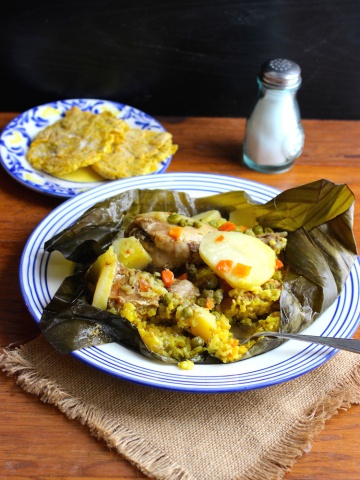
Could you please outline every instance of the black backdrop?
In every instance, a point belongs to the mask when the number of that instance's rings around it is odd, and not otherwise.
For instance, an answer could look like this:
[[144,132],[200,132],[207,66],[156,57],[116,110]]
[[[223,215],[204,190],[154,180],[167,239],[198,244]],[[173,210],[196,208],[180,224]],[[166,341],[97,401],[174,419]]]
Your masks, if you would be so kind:
[[244,116],[248,114],[257,91],[256,77],[261,63],[268,58],[285,57],[298,62],[302,69],[303,81],[298,97],[303,118],[360,119],[360,0],[354,0],[172,0],[10,0],[0,15],[0,54],[1,76],[0,111],[23,111],[36,105],[59,99],[80,97],[109,99],[129,104],[154,115],[203,116]]

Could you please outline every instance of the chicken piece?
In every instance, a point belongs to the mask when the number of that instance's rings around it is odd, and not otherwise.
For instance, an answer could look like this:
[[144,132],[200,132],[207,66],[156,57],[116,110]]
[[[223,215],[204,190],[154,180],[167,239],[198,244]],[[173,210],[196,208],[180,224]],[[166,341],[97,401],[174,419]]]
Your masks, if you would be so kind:
[[137,311],[140,315],[144,315],[151,309],[158,307],[160,298],[167,292],[160,281],[156,281],[153,275],[139,270],[129,269],[121,264],[119,264],[116,271],[110,293],[108,303],[109,307],[119,311],[125,304],[129,302],[135,306]]
[[[152,258],[152,267],[155,269],[161,269],[165,268],[174,269],[184,265],[188,262],[197,263],[201,261],[199,254],[199,247],[202,240],[205,235],[216,230],[215,228],[205,223],[197,222],[187,217],[180,216],[183,221],[176,225],[168,221],[170,216],[169,212],[152,212],[137,215],[126,231],[126,236],[135,236],[142,244]],[[178,226],[184,224],[186,226]]]
[[168,288],[168,291],[173,294],[184,300],[184,299],[189,300],[194,300],[200,296],[200,292],[198,288],[190,281],[186,279],[181,280],[175,279],[173,284]]

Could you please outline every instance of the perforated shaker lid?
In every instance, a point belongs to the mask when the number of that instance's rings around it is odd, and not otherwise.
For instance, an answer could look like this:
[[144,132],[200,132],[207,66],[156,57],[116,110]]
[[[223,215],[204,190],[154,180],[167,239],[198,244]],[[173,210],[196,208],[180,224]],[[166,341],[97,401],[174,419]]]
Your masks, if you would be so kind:
[[298,64],[288,59],[272,59],[274,60],[269,60],[263,63],[260,74],[260,80],[266,85],[272,88],[293,88],[298,87],[301,83],[301,70]]

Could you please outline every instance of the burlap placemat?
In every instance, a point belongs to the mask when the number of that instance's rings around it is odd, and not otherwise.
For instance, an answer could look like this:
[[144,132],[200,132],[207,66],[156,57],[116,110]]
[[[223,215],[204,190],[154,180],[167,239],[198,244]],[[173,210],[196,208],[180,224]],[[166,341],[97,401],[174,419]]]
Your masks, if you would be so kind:
[[343,351],[315,371],[281,385],[251,391],[225,394],[195,394],[175,392],[146,387],[119,380],[93,369],[70,356],[61,356],[43,338],[39,338],[17,349],[7,348],[0,357],[0,367],[9,375],[14,376],[23,389],[38,396],[41,400],[55,405],[66,415],[87,425],[91,434],[105,441],[109,447],[116,450],[151,478],[171,480],[235,480],[279,479],[283,477],[303,452],[309,449],[315,436],[324,426],[325,421],[341,409],[347,409],[354,403],[360,403],[360,356]]

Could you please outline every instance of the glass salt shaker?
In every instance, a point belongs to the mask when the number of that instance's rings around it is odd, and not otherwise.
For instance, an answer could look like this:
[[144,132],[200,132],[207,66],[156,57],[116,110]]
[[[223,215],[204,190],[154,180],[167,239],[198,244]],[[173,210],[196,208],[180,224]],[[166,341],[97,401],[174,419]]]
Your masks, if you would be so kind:
[[301,123],[300,114],[296,95],[301,83],[301,71],[299,65],[287,59],[274,59],[263,63],[258,80],[259,90],[256,103],[247,121],[243,149],[243,158],[246,165],[251,169],[267,173],[281,173],[289,170],[301,154],[304,143],[304,133]]

